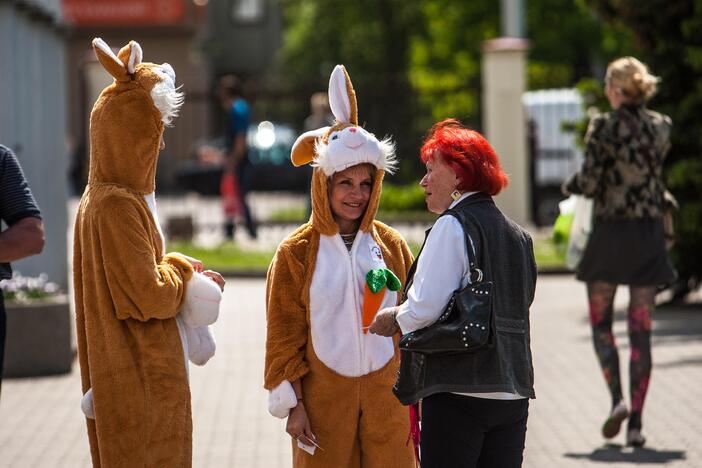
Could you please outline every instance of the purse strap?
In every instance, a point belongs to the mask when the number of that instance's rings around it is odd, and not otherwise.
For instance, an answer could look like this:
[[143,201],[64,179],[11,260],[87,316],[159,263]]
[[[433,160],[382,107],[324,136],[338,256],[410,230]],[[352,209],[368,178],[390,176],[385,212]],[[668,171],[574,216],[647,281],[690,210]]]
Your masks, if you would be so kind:
[[485,277],[484,270],[480,268],[474,243],[467,229],[466,228],[468,224],[465,217],[470,217],[470,224],[477,227],[481,245],[481,253],[488,255],[486,244],[486,237],[480,224],[476,218],[471,213],[459,211],[447,210],[442,216],[445,214],[453,216],[457,219],[463,229],[466,247],[466,251],[469,263],[469,284],[477,284],[482,282]]
[[[462,212],[451,209],[444,211],[440,216],[450,215],[457,219],[463,230],[469,264],[469,284],[477,284],[482,282],[485,277],[484,271],[479,266],[477,259],[477,255],[474,244],[466,228],[467,223]],[[427,230],[425,239],[418,253],[407,274],[405,285],[402,292],[402,298],[400,302],[404,302],[407,298],[407,293],[413,282],[414,275],[417,267],[419,258],[423,251],[426,241],[431,229]],[[489,254],[487,250],[487,239],[481,225],[473,215],[469,213],[464,214],[471,218],[471,224],[477,226],[481,244],[481,250],[488,258],[487,264],[489,264]]]

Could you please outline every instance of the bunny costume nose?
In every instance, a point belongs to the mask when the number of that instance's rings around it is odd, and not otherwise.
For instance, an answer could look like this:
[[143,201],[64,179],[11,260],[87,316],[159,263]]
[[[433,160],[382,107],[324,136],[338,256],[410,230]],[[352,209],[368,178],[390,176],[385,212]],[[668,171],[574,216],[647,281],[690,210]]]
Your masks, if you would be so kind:
[[365,143],[369,139],[361,133],[358,129],[354,127],[348,127],[342,131],[341,139],[345,146],[354,149],[359,147]]

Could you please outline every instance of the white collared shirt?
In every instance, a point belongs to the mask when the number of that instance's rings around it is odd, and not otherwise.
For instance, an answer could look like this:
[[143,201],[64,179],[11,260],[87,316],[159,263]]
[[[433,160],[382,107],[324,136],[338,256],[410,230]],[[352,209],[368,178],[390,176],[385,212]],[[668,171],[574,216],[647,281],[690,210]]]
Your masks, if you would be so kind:
[[[466,286],[469,281],[469,266],[463,227],[454,216],[442,216],[436,221],[429,234],[419,257],[412,285],[407,293],[407,300],[400,305],[396,319],[403,334],[423,328],[435,322],[441,314],[453,293],[457,290]],[[524,398],[520,395],[504,392],[492,392],[488,393],[457,393],[463,395],[483,398],[508,400]],[[463,200],[478,192],[467,192],[449,206],[450,210]]]
[[[454,216],[442,216],[435,223],[427,237],[419,258],[412,285],[407,293],[407,299],[400,307],[396,320],[404,334],[423,328],[435,322],[441,314],[453,293],[468,283],[469,270],[464,231],[461,225]],[[449,210],[469,196],[477,192],[466,192],[449,206]]]

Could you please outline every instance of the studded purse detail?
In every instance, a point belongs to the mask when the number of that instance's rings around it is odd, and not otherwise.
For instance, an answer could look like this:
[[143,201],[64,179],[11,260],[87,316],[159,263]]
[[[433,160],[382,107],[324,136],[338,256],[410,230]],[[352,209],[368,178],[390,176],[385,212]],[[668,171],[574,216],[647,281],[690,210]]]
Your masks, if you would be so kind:
[[[403,350],[429,355],[467,353],[473,353],[492,346],[493,341],[493,316],[492,305],[493,283],[489,281],[484,281],[483,271],[476,266],[476,254],[467,232],[465,236],[470,268],[470,277],[469,282],[465,287],[454,292],[440,317],[432,324],[424,328],[402,335],[398,346]],[[478,223],[482,245],[482,251],[487,252],[485,244],[486,240]]]

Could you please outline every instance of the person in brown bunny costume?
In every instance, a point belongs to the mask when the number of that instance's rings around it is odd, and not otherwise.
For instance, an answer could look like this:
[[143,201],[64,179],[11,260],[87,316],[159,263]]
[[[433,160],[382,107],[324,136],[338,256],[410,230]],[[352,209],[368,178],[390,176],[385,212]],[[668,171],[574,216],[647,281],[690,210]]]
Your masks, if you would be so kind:
[[[155,171],[164,128],[176,114],[184,97],[175,89],[175,73],[169,64],[142,63],[142,49],[132,40],[115,55],[104,41],[96,37],[93,46],[99,61],[115,80],[104,89],[93,108],[90,125],[91,147],[89,181],[80,203],[75,226],[73,259],[78,350],[83,394],[91,390],[94,419],[86,418],[93,467],[190,467],[192,463],[192,428],[190,394],[186,364],[186,336],[175,318],[185,297],[188,283],[202,266],[200,262],[176,253],[164,255],[164,245],[155,210]],[[222,287],[224,282],[216,272],[203,272]],[[205,326],[207,321],[191,325]]]
[[381,141],[358,125],[355,94],[345,68],[339,64],[332,72],[329,85],[330,104],[336,119],[335,125],[303,133],[294,144],[291,157],[296,166],[311,163],[314,167],[312,186],[312,215],[309,222],[299,228],[280,244],[268,273],[267,290],[267,334],[264,387],[269,390],[269,410],[275,417],[288,418],[287,431],[293,439],[293,467],[298,468],[414,468],[415,462],[412,447],[407,444],[409,414],[391,392],[399,364],[397,337],[381,337],[366,332],[377,308],[398,305],[397,291],[412,261],[412,255],[406,243],[397,231],[374,219],[378,206],[384,172],[395,169],[394,145],[387,139]]

